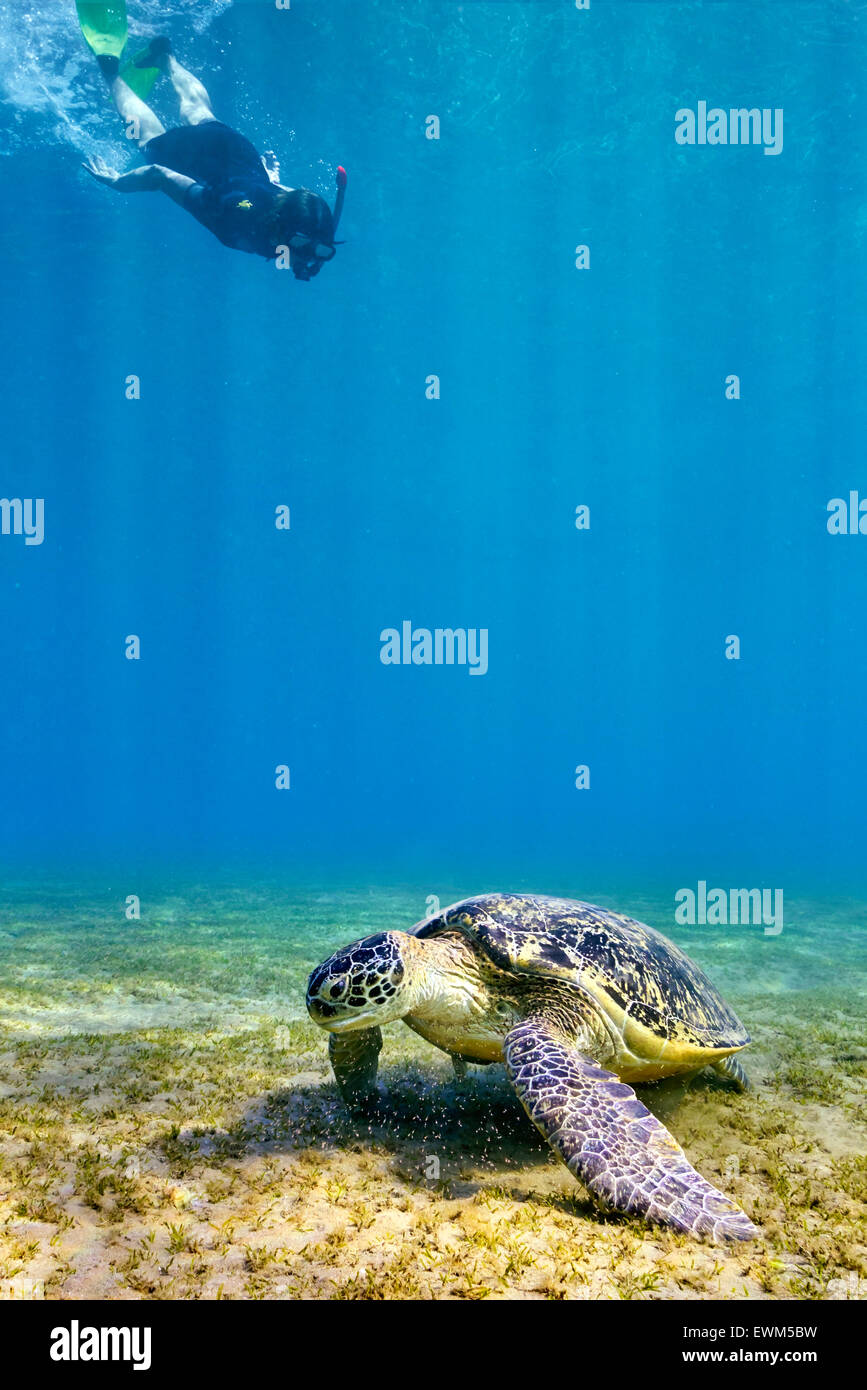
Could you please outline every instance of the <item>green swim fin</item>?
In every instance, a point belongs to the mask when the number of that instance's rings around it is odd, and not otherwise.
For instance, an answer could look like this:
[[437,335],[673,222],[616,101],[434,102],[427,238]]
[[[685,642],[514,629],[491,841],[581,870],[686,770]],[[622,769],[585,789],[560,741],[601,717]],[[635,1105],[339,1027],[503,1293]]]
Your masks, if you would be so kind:
[[93,0],[75,0],[82,34],[95,56],[108,56],[120,58],[127,41],[128,28],[126,0],[108,0],[98,3]]
[[132,60],[122,68],[119,75],[123,80],[141,100],[146,100],[157,80],[161,75],[161,68],[149,66],[141,67],[137,65],[139,60],[148,54],[149,46],[138,54],[134,56]]
[[[91,50],[97,58],[108,56],[120,60],[127,42],[128,30],[126,0],[75,0],[82,33]],[[119,75],[141,100],[146,100],[162,72],[157,66],[139,66],[139,60],[148,54],[149,44],[119,71]]]

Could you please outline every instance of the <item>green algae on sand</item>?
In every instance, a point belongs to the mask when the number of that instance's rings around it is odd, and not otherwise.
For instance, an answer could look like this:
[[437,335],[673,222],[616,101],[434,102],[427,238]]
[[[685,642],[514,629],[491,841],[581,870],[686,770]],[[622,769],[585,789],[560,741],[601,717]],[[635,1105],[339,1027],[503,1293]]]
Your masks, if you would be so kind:
[[73,892],[5,904],[0,948],[0,1279],[40,1285],[48,1298],[583,1298],[853,1298],[867,1289],[863,998],[856,990],[859,905],[790,905],[793,940],[722,936],[697,929],[676,934],[666,923],[667,903],[642,904],[643,916],[675,939],[705,967],[749,1025],[755,1042],[743,1056],[756,1090],[742,1098],[697,1081],[678,1105],[654,1087],[641,1092],[650,1106],[675,1106],[665,1119],[703,1173],[742,1202],[762,1230],[753,1247],[725,1250],[599,1212],[533,1132],[496,1066],[454,1081],[447,1060],[398,1024],[387,1029],[382,1072],[392,1103],[383,1122],[362,1124],[339,1104],[321,1032],[302,1016],[306,972],[336,945],[383,927],[407,927],[426,910],[422,894],[364,889],[336,893],[194,890],[149,902],[139,923]]

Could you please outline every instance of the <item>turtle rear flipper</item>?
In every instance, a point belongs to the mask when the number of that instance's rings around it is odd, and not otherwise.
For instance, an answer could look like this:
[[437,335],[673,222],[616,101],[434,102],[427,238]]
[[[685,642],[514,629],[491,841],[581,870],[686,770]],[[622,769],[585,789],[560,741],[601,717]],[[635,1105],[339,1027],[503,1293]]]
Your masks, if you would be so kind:
[[730,1055],[713,1064],[713,1070],[722,1078],[726,1080],[731,1088],[740,1093],[753,1089],[744,1068],[734,1055]]
[[528,1115],[574,1175],[607,1205],[687,1233],[712,1235],[716,1240],[743,1240],[755,1237],[758,1231],[735,1203],[711,1185],[691,1166],[674,1138],[640,1101],[631,1088],[581,1054],[555,1026],[543,1018],[529,1018],[514,1027],[505,1038],[504,1056],[510,1079]]
[[379,1099],[376,1083],[379,1053],[382,1047],[382,1034],[379,1027],[329,1034],[329,1057],[342,1098],[349,1107],[358,1109],[375,1108]]

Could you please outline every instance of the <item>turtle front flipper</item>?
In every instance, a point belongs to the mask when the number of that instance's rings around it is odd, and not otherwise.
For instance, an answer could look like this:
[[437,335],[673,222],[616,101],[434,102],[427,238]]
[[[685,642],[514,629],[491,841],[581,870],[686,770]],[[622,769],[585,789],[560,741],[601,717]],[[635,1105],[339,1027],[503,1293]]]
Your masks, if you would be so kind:
[[363,1108],[377,1102],[378,1096],[376,1082],[379,1053],[382,1047],[382,1033],[378,1027],[329,1034],[329,1057],[341,1095],[345,1103],[352,1108]]
[[735,1203],[712,1186],[691,1166],[677,1142],[643,1104],[628,1085],[581,1054],[557,1027],[541,1017],[523,1020],[505,1036],[504,1057],[509,1076],[528,1115],[574,1175],[608,1206],[696,1235],[707,1234],[718,1240],[751,1239],[757,1230]]

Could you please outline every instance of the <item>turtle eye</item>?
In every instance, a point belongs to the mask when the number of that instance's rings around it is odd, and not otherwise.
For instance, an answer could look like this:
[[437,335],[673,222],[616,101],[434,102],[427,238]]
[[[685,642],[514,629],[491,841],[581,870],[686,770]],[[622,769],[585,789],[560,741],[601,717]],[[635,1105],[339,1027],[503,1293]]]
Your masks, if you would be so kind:
[[511,1014],[510,1006],[506,1002],[502,1001],[495,1005],[495,1011],[498,1016],[502,1018],[509,1017]]
[[339,999],[346,993],[348,981],[346,976],[341,976],[329,986],[327,993],[330,999],[335,1000]]

